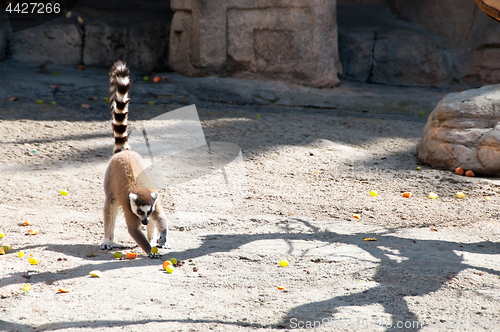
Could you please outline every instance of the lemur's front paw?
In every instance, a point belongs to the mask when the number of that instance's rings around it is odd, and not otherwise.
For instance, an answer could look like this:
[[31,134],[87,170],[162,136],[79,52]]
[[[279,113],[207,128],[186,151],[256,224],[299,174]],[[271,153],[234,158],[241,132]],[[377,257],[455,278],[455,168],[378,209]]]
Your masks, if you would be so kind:
[[100,249],[103,250],[112,250],[116,248],[124,248],[124,246],[113,242],[104,242],[103,244],[102,242]]
[[157,241],[157,247],[160,248],[166,249],[170,249],[172,248],[166,241],[166,237],[161,236]]
[[153,253],[150,252],[148,256],[149,258],[154,259],[158,259],[162,257],[162,255],[161,254],[157,254]]

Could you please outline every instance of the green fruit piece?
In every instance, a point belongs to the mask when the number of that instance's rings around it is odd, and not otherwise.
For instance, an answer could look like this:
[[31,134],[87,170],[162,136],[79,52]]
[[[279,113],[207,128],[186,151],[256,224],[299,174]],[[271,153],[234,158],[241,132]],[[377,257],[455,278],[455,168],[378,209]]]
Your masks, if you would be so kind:
[[154,102],[152,101],[148,101],[148,105],[154,105]]
[[60,75],[59,74],[58,72],[54,72],[53,75],[54,76],[56,77]]
[[172,257],[169,259],[170,263],[171,261],[173,265],[174,263],[174,266],[177,262],[177,259],[173,257]]
[[40,104],[39,105],[44,103],[43,100],[38,99],[36,102],[36,104]]
[[148,81],[149,79],[149,77],[148,76],[144,76],[143,79],[144,81]]
[[111,101],[110,100],[108,97],[104,97],[104,101],[107,102]]
[[53,101],[51,103],[52,106],[56,105],[56,103],[57,102]]
[[123,255],[123,253],[121,252],[116,252],[112,255],[116,258],[121,258]]
[[423,111],[420,111],[419,114],[420,116],[424,116],[427,114]]
[[154,254],[158,253],[158,248],[156,247],[152,247],[151,250],[152,253]]
[[262,117],[260,115],[256,115],[257,120],[258,119]]
[[12,250],[12,245],[8,244],[9,245],[4,245],[2,246],[4,250],[5,253],[9,251],[10,250]]

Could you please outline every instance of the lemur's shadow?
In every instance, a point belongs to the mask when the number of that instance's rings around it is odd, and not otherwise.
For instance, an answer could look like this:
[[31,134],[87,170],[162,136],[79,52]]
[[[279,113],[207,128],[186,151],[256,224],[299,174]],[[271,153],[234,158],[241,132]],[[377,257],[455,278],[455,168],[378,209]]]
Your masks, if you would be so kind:
[[[418,321],[418,317],[410,309],[404,297],[409,296],[422,296],[436,291],[464,270],[470,268],[500,276],[500,268],[487,268],[466,264],[463,257],[455,252],[486,254],[497,254],[500,248],[500,244],[487,241],[475,243],[464,243],[440,240],[414,240],[394,235],[396,230],[387,230],[376,235],[378,242],[362,241],[367,237],[372,237],[373,233],[355,233],[346,235],[330,231],[321,231],[304,220],[294,219],[310,228],[315,233],[293,233],[285,232],[262,234],[216,234],[204,237],[199,247],[179,252],[171,252],[167,254],[183,260],[204,256],[219,252],[229,252],[252,242],[264,240],[286,240],[293,250],[293,241],[302,240],[316,240],[328,244],[340,243],[357,246],[379,260],[376,271],[371,279],[380,285],[364,291],[298,306],[289,310],[278,327],[290,328],[290,319],[294,318],[300,321],[315,321],[330,317],[341,307],[379,304],[383,306],[385,313],[391,315],[393,325],[400,321]],[[145,265],[158,264],[158,261],[145,258],[129,262],[108,261],[60,270],[56,273],[42,273],[32,275],[33,281],[49,283],[56,280],[76,278],[88,273],[89,267],[103,271],[117,269],[132,265]],[[47,245],[47,249],[56,252],[67,253],[67,245]],[[99,246],[82,245],[81,251],[99,251]],[[18,279],[12,278],[4,281],[0,284],[19,283]],[[415,332],[420,329],[421,325],[404,329]],[[400,258],[396,261],[391,258],[394,253]],[[330,266],[335,270],[335,263]],[[338,287],[337,283],[330,287]]]

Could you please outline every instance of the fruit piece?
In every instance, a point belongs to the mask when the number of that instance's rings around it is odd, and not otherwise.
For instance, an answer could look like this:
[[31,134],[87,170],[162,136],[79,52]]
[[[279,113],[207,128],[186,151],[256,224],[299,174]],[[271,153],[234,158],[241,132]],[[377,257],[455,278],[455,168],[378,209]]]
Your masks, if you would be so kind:
[[457,192],[456,194],[456,198],[458,199],[462,199],[465,198],[465,194],[462,192]]
[[159,83],[161,80],[161,78],[157,76],[154,76],[153,80],[155,83]]
[[430,199],[434,199],[438,198],[438,195],[436,193],[432,192],[428,194],[430,195],[428,196]]
[[122,252],[118,252],[120,251],[116,252],[112,255],[116,258],[121,258],[123,256]]
[[52,106],[55,106],[56,104],[55,100],[54,102],[53,100],[51,103]]
[[29,229],[27,232],[28,235],[37,235],[39,231],[35,229]]
[[171,261],[173,265],[177,264],[177,262],[178,262],[176,258],[172,257],[169,259],[170,263]]
[[18,101],[19,99],[17,96],[13,95],[9,97],[6,99],[7,102]]
[[148,101],[148,105],[154,105],[154,102],[152,101]]
[[58,291],[60,293],[68,293],[69,291],[69,289],[63,288],[59,288]]
[[173,263],[169,261],[165,261],[162,265],[162,266],[165,271],[167,266],[171,266],[172,264]]
[[3,246],[0,246],[0,255],[5,255],[5,252]]
[[69,11],[63,16],[66,18],[70,18],[72,16],[72,12],[70,11]]
[[152,247],[151,249],[151,253],[155,253],[154,254],[158,253],[158,248],[156,247]]
[[149,77],[148,76],[144,76],[143,79],[144,81],[148,81],[149,79]]
[[364,238],[364,241],[377,241],[377,239],[373,237],[374,238]]
[[78,16],[77,19],[78,22],[82,24],[86,23],[85,22],[85,20],[80,16]]
[[361,219],[360,215],[356,214],[354,214],[353,217],[359,220],[360,219]]
[[470,177],[475,177],[475,173],[471,170],[469,170],[465,172],[465,176]]
[[40,104],[39,105],[44,103],[43,100],[38,99],[37,101],[36,99],[36,104]]
[[256,115],[257,120],[258,119],[261,118],[261,115]]
[[24,224],[24,226],[28,226],[31,224],[27,221],[25,221]]
[[378,193],[376,191],[372,190],[371,189],[370,194],[371,196],[376,197],[378,196]]
[[414,195],[410,192],[404,192],[402,196],[406,198],[410,198]]
[[424,116],[427,114],[423,111],[420,111],[419,114],[419,116]]
[[90,271],[89,274],[90,275],[93,277],[96,277],[101,278],[102,276],[102,272],[98,270],[92,270],[94,271]]
[[286,260],[284,259],[279,261],[279,265],[282,267],[287,267],[289,264],[290,263]]
[[9,251],[10,250],[12,250],[12,245],[8,244],[6,244],[2,246],[4,250],[5,253]]
[[68,194],[68,192],[64,190],[61,190],[60,193],[60,195],[65,196],[69,195]]
[[22,289],[24,290],[22,291],[28,291],[32,289],[32,288],[31,284],[25,284]]
[[286,287],[278,286],[277,285],[277,289],[280,290],[286,290]]
[[419,166],[414,169],[416,170],[421,170],[421,167]]
[[104,101],[107,102],[109,102],[110,101],[108,97],[104,97]]
[[38,262],[38,260],[33,257],[30,257],[29,259],[29,263],[32,265],[36,265]]
[[166,265],[165,269],[167,273],[171,274],[172,273],[173,273],[175,269],[174,268],[172,265]]
[[58,72],[54,72],[53,75],[54,76],[56,77],[60,75],[59,74]]
[[455,169],[455,173],[458,175],[464,175],[465,172],[463,168],[462,167],[458,167]]
[[3,238],[5,234],[1,232],[0,233],[0,238]]
[[487,196],[483,198],[486,200],[490,200],[490,197]]
[[18,253],[18,257],[24,257],[25,256],[24,252],[20,251]]
[[127,252],[125,258],[128,259],[136,259],[137,257],[137,253],[133,253]]

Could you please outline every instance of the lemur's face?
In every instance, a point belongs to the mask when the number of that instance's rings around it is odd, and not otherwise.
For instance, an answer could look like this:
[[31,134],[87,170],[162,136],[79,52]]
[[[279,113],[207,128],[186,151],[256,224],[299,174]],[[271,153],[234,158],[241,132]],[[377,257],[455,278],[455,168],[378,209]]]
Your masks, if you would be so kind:
[[149,195],[142,195],[134,193],[130,193],[129,196],[130,200],[130,204],[132,212],[140,218],[143,225],[148,225],[150,215],[155,211],[155,204],[160,194],[156,193],[149,193]]

